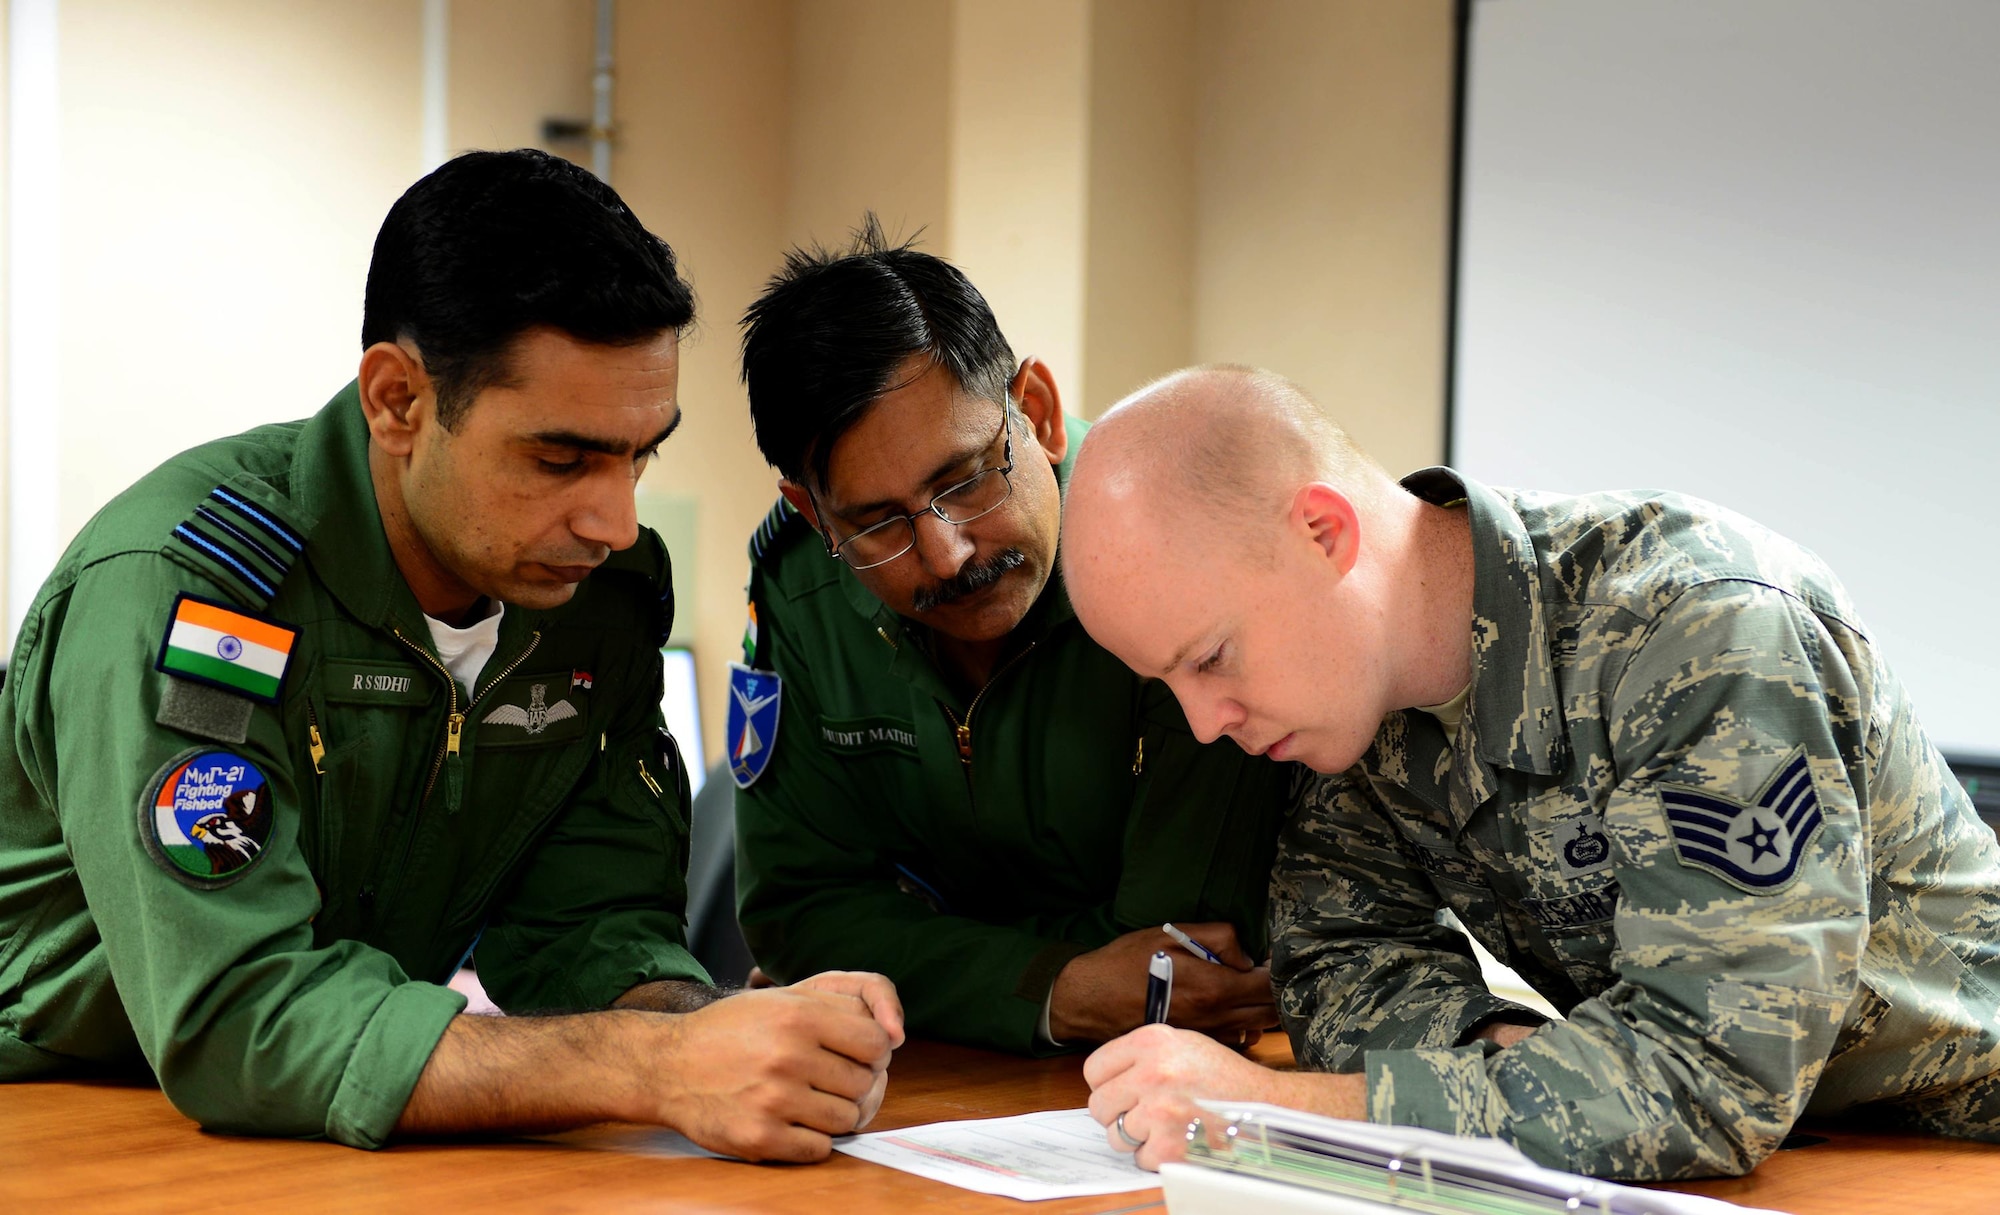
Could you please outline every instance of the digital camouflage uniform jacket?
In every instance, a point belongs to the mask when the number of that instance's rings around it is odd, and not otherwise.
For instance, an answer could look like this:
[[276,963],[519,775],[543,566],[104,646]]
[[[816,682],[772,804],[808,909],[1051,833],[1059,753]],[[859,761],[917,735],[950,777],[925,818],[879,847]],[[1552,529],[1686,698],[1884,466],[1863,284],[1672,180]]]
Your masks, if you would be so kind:
[[[1041,1049],[1037,1026],[1056,974],[1071,958],[1131,930],[1178,920],[1233,922],[1247,953],[1261,957],[1270,864],[1292,777],[1291,766],[1246,756],[1231,743],[1199,744],[1165,685],[1140,679],[1087,637],[1055,576],[1013,634],[1020,646],[974,698],[955,691],[926,652],[925,632],[877,600],[782,501],[752,543],[755,662],[782,677],[782,717],[766,770],[737,797],[739,919],[762,968],[788,982],[829,967],[881,971],[897,983],[913,1033],[1025,1053]],[[1070,452],[1080,447],[1084,424],[1071,421]]]
[[[650,531],[584,581],[562,609],[505,611],[496,652],[470,701],[438,664],[421,611],[393,562],[371,489],[363,412],[351,385],[310,421],[264,427],[177,455],[108,505],[80,533],[26,614],[0,702],[0,1080],[150,1068],[176,1107],[211,1128],[378,1146],[393,1128],[435,1044],[465,1000],[442,985],[475,943],[482,985],[504,1010],[594,1008],[651,979],[706,977],[683,947],[686,781],[661,735],[659,646],[671,608],[665,551]],[[180,669],[232,679],[217,663],[296,631],[275,703],[264,704],[156,668],[181,594],[201,597],[182,623],[224,622],[199,648],[175,625]]]
[[[1672,494],[1501,494],[1439,468],[1404,482],[1433,503],[1466,500],[1475,559],[1474,670],[1468,708],[1454,745],[1427,713],[1392,713],[1355,769],[1310,781],[1282,840],[1273,885],[1273,965],[1283,1019],[1303,1063],[1322,1070],[1365,1071],[1371,1119],[1508,1139],[1541,1163],[1603,1176],[1641,1179],[1743,1173],[1770,1153],[1801,1113],[1829,1114],[1871,1103],[1893,1124],[1994,1138],[2000,1110],[2000,872],[1993,833],[1978,820],[1830,572],[1811,554],[1734,514]],[[1519,1009],[1488,993],[1461,937],[1433,919],[1445,907],[1567,1015],[1505,1052],[1469,1037],[1484,1021]]]

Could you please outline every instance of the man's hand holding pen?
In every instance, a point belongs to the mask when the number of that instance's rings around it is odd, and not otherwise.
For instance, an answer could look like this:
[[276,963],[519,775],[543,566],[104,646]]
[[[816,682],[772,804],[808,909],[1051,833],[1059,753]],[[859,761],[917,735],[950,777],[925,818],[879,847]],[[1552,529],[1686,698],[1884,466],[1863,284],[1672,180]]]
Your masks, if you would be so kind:
[[1268,966],[1255,966],[1241,948],[1232,924],[1214,922],[1177,925],[1192,942],[1212,953],[1217,961],[1208,961],[1158,927],[1126,933],[1100,948],[1072,959],[1057,977],[1050,1005],[1050,1034],[1059,1042],[1106,1042],[1144,1023],[1148,965],[1155,952],[1167,951],[1175,970],[1169,1024],[1198,1031],[1232,1046],[1247,1044],[1278,1023]]

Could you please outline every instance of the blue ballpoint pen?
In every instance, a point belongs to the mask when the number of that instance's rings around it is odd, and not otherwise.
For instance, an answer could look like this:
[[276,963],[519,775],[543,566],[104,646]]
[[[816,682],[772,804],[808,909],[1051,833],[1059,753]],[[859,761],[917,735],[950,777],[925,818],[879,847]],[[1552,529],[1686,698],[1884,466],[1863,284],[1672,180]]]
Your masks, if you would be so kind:
[[1173,969],[1172,960],[1165,951],[1158,951],[1153,955],[1149,965],[1146,999],[1145,1020],[1147,1024],[1164,1024],[1167,1020],[1172,989]]
[[1197,956],[1213,964],[1223,965],[1222,959],[1216,954],[1171,923],[1167,923],[1162,926],[1162,931],[1179,944]]

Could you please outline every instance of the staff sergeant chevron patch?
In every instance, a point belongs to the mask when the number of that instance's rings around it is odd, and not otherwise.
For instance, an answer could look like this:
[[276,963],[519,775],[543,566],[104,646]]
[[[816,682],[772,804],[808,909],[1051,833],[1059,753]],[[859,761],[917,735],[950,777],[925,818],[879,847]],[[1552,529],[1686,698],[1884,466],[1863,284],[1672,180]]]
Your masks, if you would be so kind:
[[1681,865],[1704,869],[1751,893],[1773,893],[1796,878],[1806,846],[1824,821],[1803,746],[1793,751],[1749,804],[1713,792],[1678,786],[1661,786],[1659,794]]

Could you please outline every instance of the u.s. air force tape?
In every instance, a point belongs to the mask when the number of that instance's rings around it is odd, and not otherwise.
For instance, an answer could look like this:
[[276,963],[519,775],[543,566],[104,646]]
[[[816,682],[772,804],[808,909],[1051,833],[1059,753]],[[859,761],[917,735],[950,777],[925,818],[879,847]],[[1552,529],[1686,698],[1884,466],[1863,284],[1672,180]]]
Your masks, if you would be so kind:
[[258,767],[239,755],[225,750],[197,749],[181,753],[162,767],[148,783],[138,809],[138,831],[153,859],[173,878],[195,889],[218,889],[244,877],[264,853],[274,819],[268,782]]

